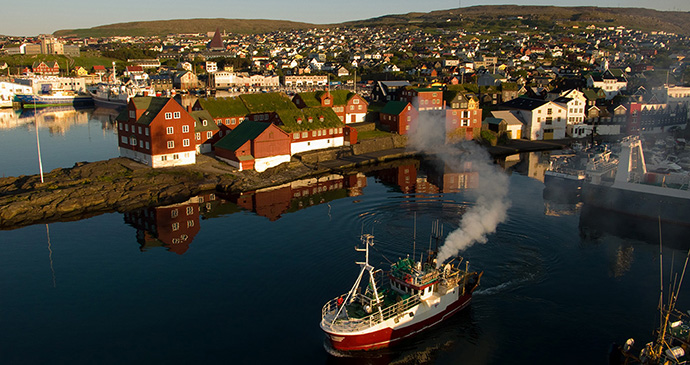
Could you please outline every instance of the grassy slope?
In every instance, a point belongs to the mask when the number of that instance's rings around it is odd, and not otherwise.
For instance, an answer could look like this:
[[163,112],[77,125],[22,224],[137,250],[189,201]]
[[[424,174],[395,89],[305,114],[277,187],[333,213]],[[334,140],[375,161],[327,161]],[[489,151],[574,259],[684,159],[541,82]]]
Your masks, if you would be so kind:
[[[603,26],[616,26],[621,25],[627,28],[648,31],[653,30],[671,32],[682,34],[690,34],[690,12],[681,12],[661,11],[638,8],[614,8],[535,6],[499,5],[495,6],[475,6],[466,8],[436,11],[428,13],[413,13],[392,15],[366,20],[344,23],[348,25],[362,26],[387,25],[393,26],[406,24],[424,26],[434,22],[438,26],[448,23],[470,28],[475,27],[481,29],[489,23],[499,21],[507,25],[526,23],[533,21],[558,23],[564,25],[578,25],[582,26],[592,24]],[[525,17],[523,21],[506,19],[518,16]]]
[[81,37],[88,36],[96,37],[125,35],[138,36],[162,36],[172,33],[204,33],[219,30],[233,33],[248,34],[258,34],[278,30],[305,29],[319,27],[312,24],[278,20],[246,19],[219,19],[192,19],[176,20],[146,21],[112,24],[86,29],[61,30],[54,32],[57,37],[77,36]]
[[[427,13],[394,14],[370,19],[330,25],[361,26],[383,26],[462,27],[468,29],[490,29],[494,27],[504,28],[516,25],[539,23],[543,24],[576,25],[623,26],[627,28],[648,31],[656,30],[690,35],[690,12],[661,11],[638,8],[611,8],[497,5],[495,6],[478,6],[456,9],[434,11]],[[247,19],[190,19],[134,22],[106,25],[88,29],[60,30],[54,33],[58,36],[92,36],[96,37],[122,35],[140,36],[163,35],[171,33],[205,33],[219,29],[226,32],[248,34],[258,34],[278,30],[291,30],[324,27],[329,26],[277,20]],[[521,16],[522,20],[507,18]]]

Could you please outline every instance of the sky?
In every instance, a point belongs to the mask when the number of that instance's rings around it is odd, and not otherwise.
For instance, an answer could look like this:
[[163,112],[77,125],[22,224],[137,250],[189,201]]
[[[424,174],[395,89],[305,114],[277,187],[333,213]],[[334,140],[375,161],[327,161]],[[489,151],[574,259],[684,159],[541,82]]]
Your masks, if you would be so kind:
[[110,1],[64,0],[33,0],[30,6],[20,1],[11,1],[2,6],[2,15],[0,21],[0,35],[35,36],[41,34],[49,34],[62,29],[79,29],[111,24],[135,21],[206,18],[251,19],[265,19],[286,20],[319,24],[327,24],[366,19],[384,15],[452,9],[480,5],[503,5],[507,4],[526,5],[588,6],[613,7],[637,7],[661,10],[690,11],[690,0],[658,0],[653,2],[642,0],[562,0],[557,2],[541,0],[511,0],[505,1],[483,0],[364,0],[333,1],[315,0],[203,0],[191,1],[169,0],[147,0],[143,1],[127,0]]

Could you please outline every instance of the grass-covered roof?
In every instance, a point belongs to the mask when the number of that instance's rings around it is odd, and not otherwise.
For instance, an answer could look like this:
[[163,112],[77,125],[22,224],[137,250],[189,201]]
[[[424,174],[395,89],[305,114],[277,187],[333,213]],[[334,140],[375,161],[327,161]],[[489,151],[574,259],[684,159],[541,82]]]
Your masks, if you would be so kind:
[[[329,128],[342,128],[344,125],[332,109],[328,107],[320,107],[318,108],[308,108],[293,110],[278,110],[277,113],[283,125],[280,126],[283,130],[289,133],[300,131],[304,131]],[[321,121],[321,117],[323,117],[323,121]],[[311,118],[311,122],[309,122],[309,118]]]
[[259,113],[276,112],[280,110],[296,110],[298,109],[294,103],[285,95],[281,93],[259,93],[257,94],[248,94],[240,95],[239,97],[244,103],[250,114],[251,113]]
[[[196,121],[194,128],[195,132],[210,131],[214,131],[219,129],[218,125],[215,123],[213,118],[208,111],[204,110],[197,111],[192,111],[190,114]],[[203,121],[206,121],[206,125],[204,125]]]
[[203,109],[208,111],[213,118],[238,117],[243,117],[250,113],[242,100],[238,97],[223,97],[221,98],[198,98],[199,103]]

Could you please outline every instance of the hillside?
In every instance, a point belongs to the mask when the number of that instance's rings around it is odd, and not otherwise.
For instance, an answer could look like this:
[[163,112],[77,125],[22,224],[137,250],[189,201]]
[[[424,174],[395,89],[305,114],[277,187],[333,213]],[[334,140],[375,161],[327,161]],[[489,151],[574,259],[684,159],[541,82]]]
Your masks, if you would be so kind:
[[523,25],[534,26],[546,29],[552,26],[584,26],[592,24],[600,26],[618,26],[645,31],[663,31],[686,35],[690,35],[690,12],[661,11],[639,8],[614,8],[497,5],[495,6],[478,6],[421,13],[395,14],[370,19],[347,22],[340,24],[320,25],[280,20],[250,19],[194,19],[132,22],[107,25],[86,29],[60,30],[53,33],[57,36],[101,37],[106,36],[139,36],[166,35],[172,33],[204,33],[213,31],[217,28],[230,33],[251,34],[265,33],[276,30],[295,30],[333,26],[350,26],[389,27],[410,26],[444,28],[461,28],[469,30],[494,29],[506,29]]
[[56,31],[54,35],[62,37],[76,36],[81,37],[136,36],[164,36],[168,34],[191,33],[204,33],[219,30],[231,33],[246,34],[257,34],[266,33],[277,30],[307,29],[317,27],[312,24],[288,21],[256,19],[227,19],[217,18],[215,19],[192,19],[149,21],[130,22],[99,26],[94,28],[62,30]]
[[584,26],[592,24],[600,26],[623,26],[629,29],[635,29],[645,31],[663,31],[686,35],[690,35],[690,12],[659,11],[650,9],[636,8],[563,7],[553,6],[533,6],[497,5],[495,6],[477,6],[424,13],[414,13],[389,15],[366,20],[343,23],[352,26],[397,26],[408,25],[446,27],[460,27],[470,30],[479,30],[487,27],[508,28],[513,26],[526,25],[544,27],[554,25],[566,26],[575,25]]

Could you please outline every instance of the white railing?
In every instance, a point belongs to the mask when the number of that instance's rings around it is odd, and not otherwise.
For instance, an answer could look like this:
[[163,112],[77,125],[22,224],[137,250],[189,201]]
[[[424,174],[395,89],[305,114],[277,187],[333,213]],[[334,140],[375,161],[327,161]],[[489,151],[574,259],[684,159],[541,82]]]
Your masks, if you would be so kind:
[[[340,308],[337,297],[325,304],[322,310],[322,325],[327,328],[333,331],[344,332],[349,332],[360,331],[374,326],[390,318],[404,313],[421,302],[419,295],[414,295],[385,308],[380,312],[374,309],[372,314],[361,318],[352,318],[347,316],[346,312],[347,308],[342,309],[339,319],[335,317]],[[368,300],[368,298],[358,295],[354,300],[363,299]]]

